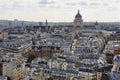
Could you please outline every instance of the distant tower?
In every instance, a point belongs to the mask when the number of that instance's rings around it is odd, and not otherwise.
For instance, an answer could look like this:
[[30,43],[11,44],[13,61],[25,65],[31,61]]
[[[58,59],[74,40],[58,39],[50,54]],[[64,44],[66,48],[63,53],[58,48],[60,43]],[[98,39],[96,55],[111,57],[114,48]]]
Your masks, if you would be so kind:
[[12,21],[8,21],[8,25],[7,26],[8,28],[12,28],[13,26],[13,22]]
[[46,19],[45,29],[47,33],[48,31],[48,23]]
[[21,24],[22,27],[24,27],[24,21],[22,21]]
[[97,21],[96,20],[95,25],[96,30],[99,30],[99,25]]
[[74,22],[74,27],[79,27],[81,30],[83,27],[83,22],[82,17],[78,9],[78,12],[75,17]]
[[44,24],[42,22],[38,22],[39,26],[42,26]]

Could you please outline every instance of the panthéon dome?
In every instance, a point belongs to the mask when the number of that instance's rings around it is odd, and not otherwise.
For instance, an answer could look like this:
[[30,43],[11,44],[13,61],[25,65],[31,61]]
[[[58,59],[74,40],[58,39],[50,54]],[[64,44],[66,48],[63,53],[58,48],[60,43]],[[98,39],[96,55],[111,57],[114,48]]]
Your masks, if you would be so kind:
[[78,12],[75,17],[77,19],[81,19],[82,17],[80,13],[79,14],[79,9]]

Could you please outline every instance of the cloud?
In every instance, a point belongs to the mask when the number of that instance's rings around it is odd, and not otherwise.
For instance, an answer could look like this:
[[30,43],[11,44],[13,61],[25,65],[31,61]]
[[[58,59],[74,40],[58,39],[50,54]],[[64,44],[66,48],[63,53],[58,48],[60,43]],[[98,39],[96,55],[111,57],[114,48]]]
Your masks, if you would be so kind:
[[110,11],[116,11],[120,10],[119,8],[115,7],[108,7],[107,10]]
[[50,4],[55,4],[56,2],[52,0],[42,0],[38,3],[45,5]]
[[102,5],[105,6],[109,6],[111,4],[107,3],[103,3]]
[[67,6],[73,6],[78,5],[78,3],[66,3]]
[[59,7],[59,3],[58,5],[55,0],[40,0],[38,3],[39,7],[42,8],[50,8],[48,9],[53,8],[58,8]]
[[82,6],[87,6],[89,4],[86,2],[80,2],[79,4]]
[[64,0],[11,0],[13,1],[9,0],[0,0],[0,8],[3,9],[7,9],[5,10],[10,9],[14,9],[12,10],[16,9],[20,10],[25,9],[29,9],[29,8],[33,9],[34,7],[34,9],[39,8],[50,8],[48,9],[53,8],[57,8],[55,9],[59,8],[57,9],[61,8],[66,9],[71,8],[75,8],[73,9],[81,7],[82,8],[93,9],[97,8],[98,9],[102,8],[107,9],[110,7],[114,7],[119,8],[120,2],[120,0],[108,0],[110,1],[106,0],[102,1],[104,0],[74,0],[76,1],[72,0],[68,0],[70,1]]
[[[58,16],[60,17],[58,18],[62,18],[60,16],[66,17],[67,16],[68,18],[72,16],[74,16],[75,13],[74,12],[78,9],[80,9],[83,14],[83,16],[87,16],[90,14],[92,15],[93,13],[91,12],[98,13],[98,15],[101,15],[103,12],[104,10],[104,13],[108,13],[108,15],[112,15],[115,13],[113,12],[119,13],[120,11],[120,6],[119,8],[120,2],[120,0],[0,0],[0,10],[1,14],[0,17],[2,17],[2,15],[6,18],[5,14],[9,14],[10,13],[15,15],[12,15],[12,17],[21,15],[23,19],[24,18],[25,19],[27,15],[25,14],[31,14],[28,16],[32,17],[30,16],[34,15],[33,17],[34,19],[36,15],[40,15],[39,16],[43,18],[42,19],[49,17],[49,16],[49,15],[53,15],[55,20],[56,19],[58,19],[57,15]],[[51,16],[50,16],[51,19],[53,17]],[[87,17],[85,18],[88,19]],[[8,15],[7,17],[9,17]],[[38,16],[36,18],[37,19]],[[92,19],[91,17],[90,19]],[[66,13],[67,12],[69,13]]]
[[78,5],[83,6],[87,6],[87,2],[80,1],[82,2],[72,2],[66,3],[66,5],[71,6],[80,6]]
[[90,6],[96,6],[96,7],[101,5],[101,3],[90,3]]

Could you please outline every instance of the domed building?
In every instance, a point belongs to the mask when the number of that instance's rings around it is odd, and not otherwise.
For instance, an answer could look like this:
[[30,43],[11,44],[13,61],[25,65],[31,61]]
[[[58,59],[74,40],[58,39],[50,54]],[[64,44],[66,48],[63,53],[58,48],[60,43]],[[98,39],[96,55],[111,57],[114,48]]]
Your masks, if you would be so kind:
[[74,27],[79,27],[81,30],[83,27],[83,22],[82,17],[78,9],[78,12],[75,17],[74,22]]
[[77,38],[75,37],[76,35],[79,39],[80,34],[81,36],[81,31],[83,28],[83,22],[82,17],[78,9],[78,12],[75,16],[74,23],[73,21],[74,25],[73,30],[74,34],[74,38]]

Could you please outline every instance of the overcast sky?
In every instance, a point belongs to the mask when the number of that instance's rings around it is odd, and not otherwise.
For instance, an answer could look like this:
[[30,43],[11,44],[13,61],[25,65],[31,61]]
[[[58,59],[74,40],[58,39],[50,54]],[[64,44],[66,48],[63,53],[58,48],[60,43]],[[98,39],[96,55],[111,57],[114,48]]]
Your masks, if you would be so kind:
[[51,22],[70,22],[74,20],[75,14],[76,14],[78,9],[79,9],[84,21],[95,21],[97,20],[99,22],[107,22],[120,21],[120,0],[0,0],[0,19],[7,19],[12,20],[17,19],[21,20],[36,21],[45,21],[47,19]]

